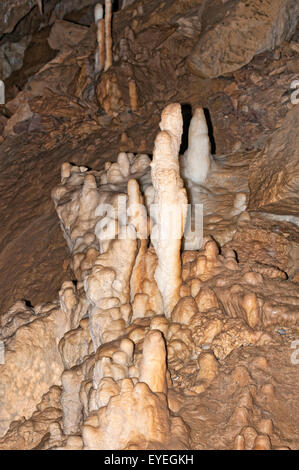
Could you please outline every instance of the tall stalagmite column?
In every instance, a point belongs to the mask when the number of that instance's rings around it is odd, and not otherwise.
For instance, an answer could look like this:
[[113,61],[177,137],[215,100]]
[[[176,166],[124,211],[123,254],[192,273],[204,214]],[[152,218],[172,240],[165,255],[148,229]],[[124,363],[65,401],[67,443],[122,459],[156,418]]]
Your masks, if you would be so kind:
[[155,223],[151,232],[151,238],[158,257],[158,265],[154,275],[163,299],[164,313],[168,318],[179,299],[179,292],[181,284],[181,263],[180,252],[187,211],[187,195],[180,175],[179,162],[178,158],[183,128],[183,123],[180,104],[175,103],[169,105],[163,110],[160,125],[161,132],[156,136],[152,165],[152,180],[155,192]]

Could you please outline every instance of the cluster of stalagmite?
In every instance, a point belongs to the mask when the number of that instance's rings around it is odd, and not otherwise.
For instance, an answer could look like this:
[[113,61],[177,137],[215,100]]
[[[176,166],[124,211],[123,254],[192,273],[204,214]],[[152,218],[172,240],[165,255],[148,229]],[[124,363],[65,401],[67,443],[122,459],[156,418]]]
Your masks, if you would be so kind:
[[[266,331],[266,327],[279,324],[295,325],[298,321],[296,285],[286,280],[280,269],[253,264],[246,269],[239,264],[235,252],[227,248],[221,250],[211,237],[206,237],[201,249],[180,252],[187,215],[187,195],[180,173],[179,152],[183,126],[180,105],[171,103],[163,112],[151,162],[150,156],[120,153],[114,163],[106,163],[104,170],[96,171],[64,163],[61,170],[61,183],[51,193],[71,257],[71,267],[77,282],[68,281],[63,284],[57,301],[32,308],[19,301],[1,319],[1,340],[5,344],[6,362],[1,366],[0,401],[0,448],[9,448],[16,433],[23,437],[18,446],[25,448],[39,444],[34,423],[40,420],[46,448],[83,449],[185,449],[190,446],[190,429],[180,415],[183,394],[194,397],[205,392],[219,376],[220,363],[237,349],[251,345],[263,346],[276,344],[272,330]],[[197,183],[202,182],[208,170],[210,154],[203,112],[198,109],[192,123],[184,177],[188,178],[188,165],[196,173],[195,160],[202,161],[198,177],[189,178]],[[241,410],[236,410],[232,418],[232,446],[239,448],[251,447],[257,449],[270,447],[271,422],[260,419],[258,431],[251,438]],[[284,296],[284,285],[287,281],[290,298]],[[198,144],[198,152],[193,140],[194,135]],[[237,379],[243,380],[240,372]]]
[[[74,269],[88,307],[89,331],[93,346],[94,355],[75,368],[64,371],[62,378],[63,391],[62,400],[64,434],[74,434],[82,430],[83,446],[88,449],[103,448],[134,448],[170,446],[180,446],[179,441],[188,442],[188,430],[180,418],[171,416],[167,403],[167,381],[170,377],[166,367],[166,352],[165,341],[154,315],[162,314],[169,302],[169,295],[162,290],[163,283],[157,286],[153,275],[165,257],[163,251],[154,252],[148,248],[148,237],[161,222],[158,216],[152,229],[137,180],[131,177],[137,174],[144,189],[150,188],[146,178],[150,161],[147,155],[136,156],[121,153],[115,164],[106,165],[104,172],[94,173],[64,164],[62,170],[62,183],[52,194],[73,257]],[[170,105],[163,113],[160,129],[170,141],[168,148],[160,144],[162,133],[157,137],[152,172],[154,184],[154,201],[159,198],[167,186],[156,179],[158,159],[165,174],[174,167],[176,171],[173,190],[170,182],[170,194],[175,195],[176,209],[182,211],[187,202],[186,198],[177,199],[177,190],[183,186],[179,176],[178,152],[182,130],[182,120],[179,105]],[[171,254],[175,254],[176,272],[175,298],[171,300],[173,306],[178,301],[181,278],[180,271],[180,243],[183,225],[174,241],[175,247]],[[150,330],[139,327],[133,323],[148,317]],[[136,418],[130,416],[131,402],[138,415],[139,429],[136,429]],[[154,241],[162,240],[162,232],[158,232]],[[121,408],[123,412],[123,423],[118,418]],[[64,343],[62,353],[69,351]],[[123,194],[118,191],[122,184],[124,188]],[[139,342],[144,345],[139,353]],[[170,140],[176,139],[175,146]],[[66,357],[63,363],[69,363]]]

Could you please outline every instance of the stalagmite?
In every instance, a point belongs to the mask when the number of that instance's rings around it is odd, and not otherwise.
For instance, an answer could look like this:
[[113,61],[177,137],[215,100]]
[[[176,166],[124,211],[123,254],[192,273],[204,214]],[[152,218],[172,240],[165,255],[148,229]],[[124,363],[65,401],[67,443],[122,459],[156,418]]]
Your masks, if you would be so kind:
[[253,328],[258,324],[259,320],[259,311],[258,300],[256,294],[252,293],[250,293],[245,295],[242,301],[242,306],[246,314],[246,319],[250,327]]
[[155,192],[154,200],[156,207],[156,223],[151,230],[151,239],[158,256],[158,266],[154,275],[163,298],[165,316],[169,317],[179,298],[179,292],[181,284],[181,263],[180,256],[181,240],[185,224],[187,211],[187,197],[179,171],[179,163],[178,158],[183,126],[180,104],[170,104],[163,110],[160,125],[161,132],[156,136],[152,165],[152,180]]
[[128,190],[128,209],[129,223],[135,227],[136,233],[136,237],[141,240],[148,240],[148,227],[147,212],[145,207],[143,204],[143,199],[141,195],[139,186],[137,181],[133,179],[130,179],[127,186]]
[[147,383],[151,390],[155,392],[167,393],[166,368],[166,353],[165,342],[160,331],[156,330],[151,330],[145,338],[143,345],[143,352],[140,375],[140,381]]
[[210,141],[207,124],[203,108],[198,107],[195,110],[192,117],[189,129],[188,142],[188,148],[184,155],[181,158],[182,175],[186,180],[196,184],[200,184],[204,183],[208,174],[211,164],[211,152]]

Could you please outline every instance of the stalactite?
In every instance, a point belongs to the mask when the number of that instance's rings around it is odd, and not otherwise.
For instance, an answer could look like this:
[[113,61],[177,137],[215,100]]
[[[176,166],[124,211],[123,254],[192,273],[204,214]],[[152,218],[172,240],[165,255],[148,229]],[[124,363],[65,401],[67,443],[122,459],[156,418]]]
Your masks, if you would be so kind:
[[107,71],[112,65],[113,60],[112,49],[112,31],[111,33],[112,25],[112,0],[105,0],[105,43],[106,53],[104,71]]

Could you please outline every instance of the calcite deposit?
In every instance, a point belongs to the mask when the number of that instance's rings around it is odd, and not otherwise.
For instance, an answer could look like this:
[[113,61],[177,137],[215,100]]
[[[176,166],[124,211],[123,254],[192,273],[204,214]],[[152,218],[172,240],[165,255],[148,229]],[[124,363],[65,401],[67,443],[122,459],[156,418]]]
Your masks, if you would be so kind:
[[0,109],[0,203],[2,226],[0,237],[1,284],[0,297],[0,450],[264,450],[299,450],[299,313],[298,110],[294,85],[299,69],[298,1],[174,1],[57,1],[4,0],[0,7],[0,55],[6,98]]

